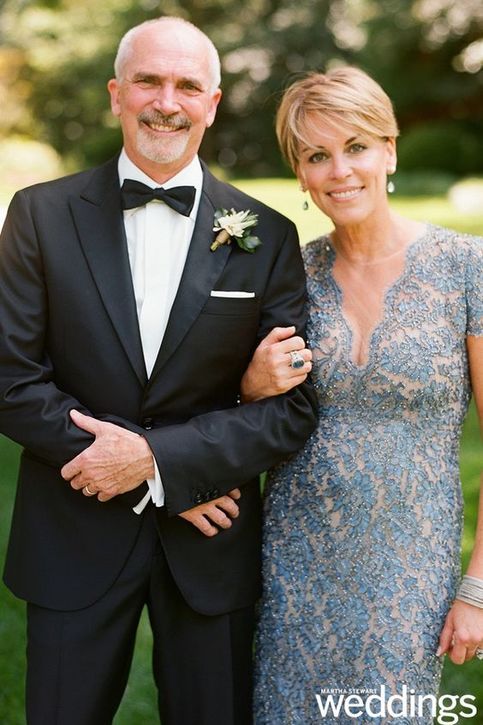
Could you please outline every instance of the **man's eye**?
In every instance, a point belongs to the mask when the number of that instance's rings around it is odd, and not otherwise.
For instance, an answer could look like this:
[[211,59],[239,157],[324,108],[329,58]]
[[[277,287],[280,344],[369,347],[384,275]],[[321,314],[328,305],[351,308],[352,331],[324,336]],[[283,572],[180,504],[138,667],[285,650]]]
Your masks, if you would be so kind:
[[137,78],[134,82],[138,87],[145,88],[151,88],[157,85],[155,80],[150,78]]
[[180,84],[180,88],[183,90],[195,92],[202,92],[202,90],[199,86],[192,82],[187,81]]

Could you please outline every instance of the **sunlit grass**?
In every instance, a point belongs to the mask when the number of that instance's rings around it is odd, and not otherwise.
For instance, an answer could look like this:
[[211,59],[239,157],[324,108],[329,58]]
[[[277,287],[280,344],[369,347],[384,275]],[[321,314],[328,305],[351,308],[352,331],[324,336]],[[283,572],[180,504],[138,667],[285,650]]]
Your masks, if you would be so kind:
[[[309,210],[303,210],[303,202],[308,195],[301,192],[297,181],[293,179],[261,179],[237,181],[232,182],[239,188],[262,201],[290,218],[297,226],[302,244],[325,233],[331,228],[331,222],[325,217],[321,213],[309,199]],[[453,228],[469,233],[483,235],[483,219],[481,213],[471,215],[467,213],[457,212],[445,197],[398,197],[397,192],[391,200],[391,205],[393,209],[402,215],[418,220]]]

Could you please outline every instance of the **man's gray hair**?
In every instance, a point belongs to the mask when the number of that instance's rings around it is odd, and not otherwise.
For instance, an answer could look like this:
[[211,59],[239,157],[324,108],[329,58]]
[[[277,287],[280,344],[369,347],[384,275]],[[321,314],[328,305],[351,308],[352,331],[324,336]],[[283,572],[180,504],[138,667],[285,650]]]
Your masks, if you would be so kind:
[[221,66],[218,52],[212,41],[198,28],[190,22],[182,18],[171,16],[162,16],[162,17],[146,21],[132,28],[121,38],[114,63],[114,68],[116,79],[120,82],[123,78],[124,67],[132,51],[132,46],[135,38],[145,27],[173,23],[189,27],[202,37],[206,44],[208,53],[208,59],[211,82],[211,86],[210,90],[214,91],[220,86],[221,80]]

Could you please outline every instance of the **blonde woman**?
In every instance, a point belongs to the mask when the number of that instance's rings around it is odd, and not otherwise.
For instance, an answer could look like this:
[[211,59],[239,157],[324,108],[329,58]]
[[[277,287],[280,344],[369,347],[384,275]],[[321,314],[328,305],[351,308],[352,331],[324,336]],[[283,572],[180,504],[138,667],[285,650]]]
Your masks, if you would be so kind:
[[308,347],[297,364],[290,329],[276,331],[260,345],[244,378],[243,395],[249,401],[285,391],[303,380],[313,364],[313,380],[318,394],[320,417],[318,428],[300,453],[271,472],[267,483],[264,544],[264,592],[258,632],[255,720],[258,725],[310,725],[325,717],[325,722],[430,723],[434,716],[443,652],[458,664],[475,656],[483,646],[483,515],[479,523],[475,549],[466,576],[460,585],[459,562],[462,502],[458,472],[458,442],[472,387],[479,412],[483,418],[483,323],[482,240],[400,217],[389,208],[386,189],[388,177],[395,172],[397,125],[390,100],[378,84],[357,68],[343,68],[299,80],[286,91],[277,116],[277,134],[284,154],[315,205],[334,222],[333,232],[308,244],[304,251],[309,297]]

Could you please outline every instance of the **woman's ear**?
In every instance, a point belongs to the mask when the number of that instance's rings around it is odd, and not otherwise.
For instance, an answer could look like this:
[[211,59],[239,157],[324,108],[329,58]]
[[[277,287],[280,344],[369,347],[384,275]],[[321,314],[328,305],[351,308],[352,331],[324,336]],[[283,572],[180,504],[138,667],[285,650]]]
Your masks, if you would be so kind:
[[394,137],[388,137],[386,140],[386,157],[387,173],[391,174],[395,173],[397,165],[397,161],[396,140]]

